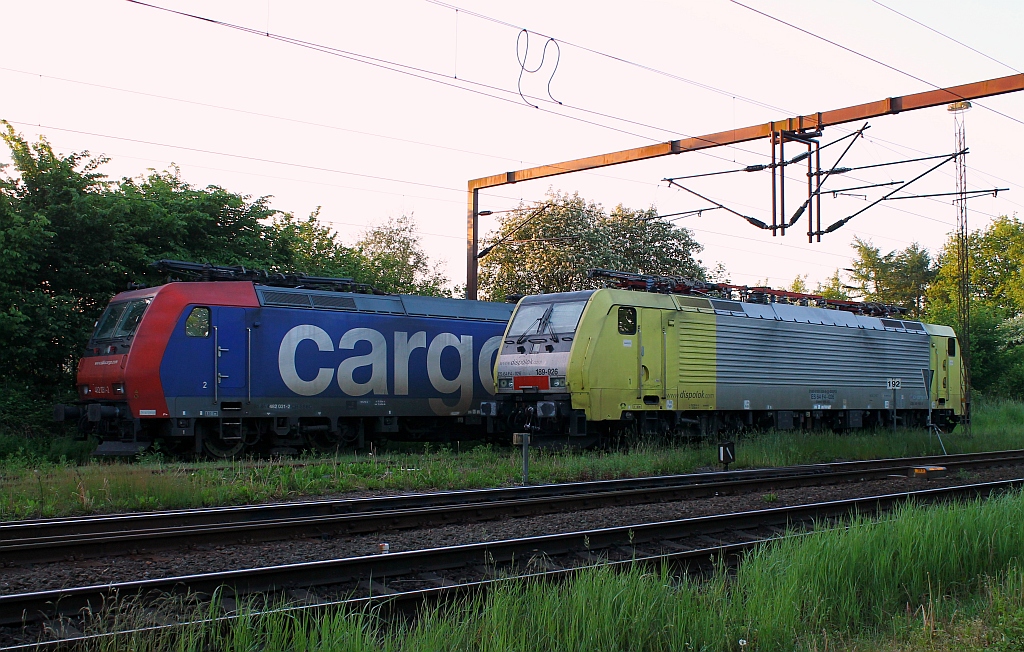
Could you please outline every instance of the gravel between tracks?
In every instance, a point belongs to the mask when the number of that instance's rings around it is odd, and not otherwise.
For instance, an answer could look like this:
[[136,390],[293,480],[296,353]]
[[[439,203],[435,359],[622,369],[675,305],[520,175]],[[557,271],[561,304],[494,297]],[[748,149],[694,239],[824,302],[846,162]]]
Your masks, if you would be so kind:
[[858,483],[775,490],[771,501],[764,492],[622,507],[612,507],[566,513],[381,533],[367,536],[342,536],[329,539],[303,538],[252,544],[206,545],[134,555],[3,568],[0,572],[0,595],[135,580],[375,554],[380,542],[388,542],[392,552],[658,521],[841,499],[921,489],[1024,477],[1024,465],[990,468],[928,481],[897,477]]

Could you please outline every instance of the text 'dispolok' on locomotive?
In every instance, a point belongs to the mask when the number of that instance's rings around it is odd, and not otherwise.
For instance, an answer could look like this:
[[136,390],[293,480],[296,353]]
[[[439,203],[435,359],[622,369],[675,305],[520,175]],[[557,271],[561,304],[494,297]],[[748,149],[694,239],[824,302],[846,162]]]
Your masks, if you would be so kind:
[[99,454],[132,454],[159,440],[171,450],[192,450],[227,458],[250,451],[310,447],[327,449],[356,444],[373,434],[404,439],[432,439],[484,434],[490,422],[481,416],[480,401],[493,395],[492,368],[512,307],[508,304],[403,295],[380,295],[347,279],[272,274],[235,267],[224,267],[162,260],[155,265],[165,272],[197,279],[117,294],[100,318],[77,370],[79,402],[54,408],[57,420],[77,420],[81,434],[100,437]]
[[609,280],[610,287],[596,290],[529,296],[519,302],[503,338],[495,370],[496,398],[481,405],[484,412],[506,422],[511,429],[578,443],[622,432],[711,434],[745,428],[827,428],[842,430],[882,425],[954,427],[969,411],[962,385],[958,343],[952,328],[901,318],[900,311],[875,304],[827,300],[819,296],[593,269],[591,275]]

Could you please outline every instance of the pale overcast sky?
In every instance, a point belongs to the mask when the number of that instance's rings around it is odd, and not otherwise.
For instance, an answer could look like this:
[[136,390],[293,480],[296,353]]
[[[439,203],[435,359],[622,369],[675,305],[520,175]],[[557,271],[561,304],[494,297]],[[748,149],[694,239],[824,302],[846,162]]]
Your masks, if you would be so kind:
[[[1007,1],[879,0],[890,7],[985,54],[970,50],[869,0],[814,2],[743,0],[746,4],[910,74],[901,74],[725,0],[666,2],[454,2],[461,10],[423,0],[348,2],[260,0],[153,0],[154,4],[254,29],[257,35],[119,0],[0,0],[4,25],[0,48],[0,115],[31,139],[42,133],[62,152],[86,149],[112,158],[105,171],[112,179],[178,164],[186,181],[253,195],[273,195],[272,206],[304,216],[320,205],[322,217],[350,244],[368,226],[405,213],[415,216],[428,254],[444,261],[453,283],[465,281],[465,194],[466,180],[526,167],[739,127],[930,89],[1009,75],[1024,67],[1024,3]],[[706,248],[700,256],[709,267],[724,262],[734,282],[788,285],[797,274],[808,274],[811,285],[850,263],[850,241],[858,234],[888,251],[916,241],[936,252],[954,225],[956,212],[948,197],[883,203],[817,243],[808,245],[803,222],[784,238],[775,238],[720,210],[683,220]],[[757,142],[493,189],[483,194],[481,209],[499,210],[541,199],[549,188],[578,193],[605,206],[656,207],[664,214],[700,208],[707,204],[659,182],[663,177],[723,170],[768,161],[768,141]],[[970,201],[972,227],[1024,208],[1024,92],[982,100],[967,114],[968,180],[972,188],[1009,187],[1009,193]],[[865,165],[954,151],[954,119],[940,107],[872,120],[866,138],[853,146],[843,165]],[[742,212],[770,221],[770,177],[763,171],[693,180],[692,188]],[[522,93],[546,100],[535,109],[520,99],[517,42],[521,27],[556,38],[539,73],[522,75]],[[911,179],[932,164],[926,162],[857,172],[834,179],[833,188]],[[912,186],[915,194],[954,191],[954,168],[950,164]],[[822,199],[826,225],[867,205],[859,196]],[[545,38],[530,35],[527,67],[540,65]],[[860,125],[828,128],[821,142],[830,142]],[[332,49],[330,53],[266,37],[268,33]],[[790,207],[800,191],[800,172],[791,172]],[[387,62],[423,70],[403,75]],[[602,55],[610,55],[655,69],[649,71]],[[863,190],[872,200],[886,190]],[[495,223],[482,219],[482,236]]]

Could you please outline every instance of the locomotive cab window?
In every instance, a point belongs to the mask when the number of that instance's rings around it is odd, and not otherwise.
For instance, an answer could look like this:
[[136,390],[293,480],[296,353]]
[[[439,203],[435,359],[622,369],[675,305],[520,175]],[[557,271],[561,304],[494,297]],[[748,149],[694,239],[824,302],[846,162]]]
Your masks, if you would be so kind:
[[192,309],[186,321],[185,328],[186,335],[189,337],[208,337],[210,332],[210,309],[205,307],[197,307]]
[[525,337],[530,335],[565,334],[575,333],[583,311],[586,305],[586,301],[570,301],[553,303],[533,303],[521,305],[517,310],[508,331],[508,335],[512,337]]
[[618,310],[618,333],[625,335],[634,335],[637,331],[637,313],[635,308],[631,307],[620,307]]
[[151,299],[143,299],[129,302],[122,318],[114,335],[116,337],[128,337],[133,335],[150,303]]
[[956,357],[956,338],[949,338],[947,341],[947,352],[949,357]]
[[122,302],[109,305],[99,319],[93,337],[94,340],[107,339],[111,338],[118,323],[125,310],[127,302]]

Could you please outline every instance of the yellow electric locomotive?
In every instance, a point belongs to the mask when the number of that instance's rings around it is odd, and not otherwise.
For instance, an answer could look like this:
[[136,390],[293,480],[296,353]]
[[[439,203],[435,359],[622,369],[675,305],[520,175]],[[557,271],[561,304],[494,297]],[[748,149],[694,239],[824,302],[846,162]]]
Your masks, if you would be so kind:
[[587,291],[529,296],[520,301],[507,328],[495,366],[496,402],[482,406],[484,412],[508,420],[514,429],[583,442],[625,429],[640,432],[705,434],[753,427],[782,429],[815,428],[847,429],[891,425],[951,428],[969,411],[961,380],[961,357],[953,329],[902,318],[896,312],[874,304],[828,301],[821,297],[592,269],[619,286]]

